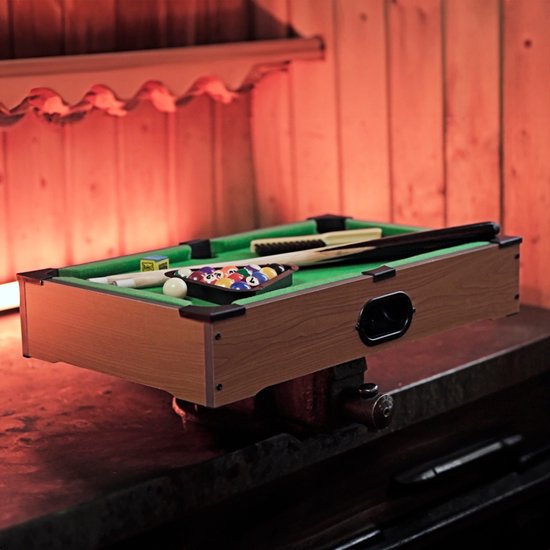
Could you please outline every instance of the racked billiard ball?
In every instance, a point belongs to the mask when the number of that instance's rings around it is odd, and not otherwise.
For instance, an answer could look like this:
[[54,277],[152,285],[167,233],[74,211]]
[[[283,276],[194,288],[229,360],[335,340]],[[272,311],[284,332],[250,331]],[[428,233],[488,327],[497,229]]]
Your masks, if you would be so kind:
[[269,267],[263,267],[260,269],[260,273],[264,274],[268,279],[272,279],[276,277],[277,277],[277,273],[273,268]]
[[235,281],[232,279],[228,277],[223,277],[218,279],[213,283],[217,286],[228,288],[229,288],[233,285]]
[[268,267],[269,267],[273,269],[279,274],[283,273],[285,271],[285,267],[279,264],[268,264],[267,268]]
[[233,290],[237,290],[241,291],[246,290],[250,290],[251,288],[252,287],[245,282],[243,281],[234,281],[230,288]]

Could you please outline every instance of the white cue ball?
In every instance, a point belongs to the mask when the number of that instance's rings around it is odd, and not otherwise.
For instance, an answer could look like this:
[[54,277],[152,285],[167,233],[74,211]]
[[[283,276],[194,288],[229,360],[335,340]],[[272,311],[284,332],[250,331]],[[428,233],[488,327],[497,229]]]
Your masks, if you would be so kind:
[[164,295],[180,298],[184,298],[187,294],[187,284],[181,279],[177,277],[170,277],[164,282],[162,290]]
[[194,272],[189,268],[188,267],[184,267],[179,269],[178,268],[177,272],[180,276],[186,278]]

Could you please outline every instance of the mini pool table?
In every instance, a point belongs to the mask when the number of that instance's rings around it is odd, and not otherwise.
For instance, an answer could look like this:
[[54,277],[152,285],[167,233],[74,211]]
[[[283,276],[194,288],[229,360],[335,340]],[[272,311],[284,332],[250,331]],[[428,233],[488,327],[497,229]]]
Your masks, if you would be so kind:
[[359,358],[394,345],[476,320],[501,317],[518,312],[519,237],[498,237],[488,242],[473,242],[385,263],[338,264],[301,268],[292,273],[291,285],[220,305],[201,298],[176,298],[163,295],[161,288],[128,288],[92,282],[87,279],[138,270],[141,257],[153,255],[168,256],[171,267],[227,261],[235,258],[252,257],[248,247],[251,239],[309,234],[342,229],[381,227],[385,237],[419,230],[401,225],[376,223],[338,216],[322,216],[301,222],[234,235],[184,243],[177,246],[68,267],[40,270],[19,274],[23,347],[23,355],[92,369],[165,390],[181,400],[214,408],[254,396],[262,389]]

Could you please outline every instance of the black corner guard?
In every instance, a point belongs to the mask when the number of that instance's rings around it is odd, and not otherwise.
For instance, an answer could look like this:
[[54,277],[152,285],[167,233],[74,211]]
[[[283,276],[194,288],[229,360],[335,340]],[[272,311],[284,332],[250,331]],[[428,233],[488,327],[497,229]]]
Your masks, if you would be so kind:
[[309,217],[306,219],[315,221],[317,228],[318,233],[324,233],[328,232],[346,230],[346,220],[352,218],[349,216],[345,216],[329,214],[325,214],[323,215]]
[[243,315],[246,313],[246,308],[247,307],[233,304],[211,307],[190,305],[179,308],[180,317],[206,322],[211,322]]
[[396,269],[385,265],[379,267],[371,270],[363,271],[362,274],[364,275],[371,276],[374,282],[376,282],[394,277],[396,274]]
[[59,269],[55,268],[46,268],[27,272],[18,273],[17,276],[25,279],[29,282],[33,283],[40,284],[45,280],[50,279],[59,275]]
[[496,244],[501,248],[502,248],[522,243],[522,238],[518,236],[511,236],[501,235],[503,236],[498,236],[492,239],[490,242]]
[[211,247],[211,243],[209,239],[193,239],[195,240],[190,240],[179,243],[181,245],[188,245],[191,249],[191,259],[203,259],[210,258],[213,256]]

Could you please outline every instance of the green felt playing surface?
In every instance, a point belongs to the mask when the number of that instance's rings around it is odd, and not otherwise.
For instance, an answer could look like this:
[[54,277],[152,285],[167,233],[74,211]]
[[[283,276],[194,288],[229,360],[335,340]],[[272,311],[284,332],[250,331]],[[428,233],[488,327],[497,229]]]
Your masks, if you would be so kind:
[[[207,306],[218,305],[195,298],[175,298],[163,295],[161,287],[138,289],[125,288],[88,281],[87,278],[139,271],[139,261],[144,255],[159,254],[168,256],[171,269],[191,265],[230,261],[236,258],[251,258],[256,263],[261,264],[261,257],[254,256],[249,249],[249,244],[252,239],[286,236],[308,235],[316,233],[316,225],[313,220],[300,223],[293,224],[211,239],[210,244],[215,256],[212,260],[192,260],[190,246],[183,245],[68,267],[59,269],[59,276],[54,279],[61,283],[80,286],[135,298],[154,300],[160,303],[181,307],[190,304]],[[363,271],[374,269],[380,266],[382,262],[355,264],[339,264],[302,268],[293,274],[292,286],[237,300],[233,303],[243,305],[344,280],[359,277]],[[415,256],[405,259],[382,263],[392,267],[397,267],[411,263],[487,245],[487,242],[476,242]],[[349,218],[346,222],[347,229],[355,229],[373,227],[382,227],[384,237],[420,229],[412,227],[360,221]]]

